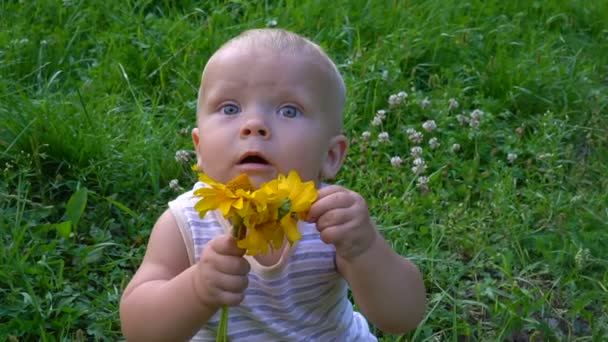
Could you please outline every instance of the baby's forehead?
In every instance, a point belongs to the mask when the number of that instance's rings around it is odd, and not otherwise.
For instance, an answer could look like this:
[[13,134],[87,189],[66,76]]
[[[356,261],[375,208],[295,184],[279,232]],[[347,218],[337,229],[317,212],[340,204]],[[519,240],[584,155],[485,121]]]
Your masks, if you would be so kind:
[[[302,68],[318,69],[320,67],[326,72],[331,73],[335,67],[330,59],[322,53],[311,48],[303,48],[298,50],[292,49],[282,49],[272,46],[259,45],[259,46],[242,43],[234,44],[223,47],[215,52],[209,59],[205,67],[201,76],[204,76],[206,70],[212,68],[217,61],[224,61],[231,58],[241,58],[240,64],[255,64],[259,59],[269,55],[274,55],[284,59],[286,63],[296,63]],[[291,57],[299,57],[297,60],[290,58]],[[247,57],[243,63],[242,59],[243,57]]]

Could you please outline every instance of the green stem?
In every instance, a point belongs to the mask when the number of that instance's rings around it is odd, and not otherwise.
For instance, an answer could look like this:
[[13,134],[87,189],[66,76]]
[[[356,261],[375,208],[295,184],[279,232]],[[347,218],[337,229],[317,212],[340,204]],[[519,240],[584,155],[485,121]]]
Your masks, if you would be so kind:
[[[222,306],[221,311],[220,319],[217,332],[216,342],[228,342],[228,306]],[[233,228],[231,232],[232,236],[236,238],[240,238],[241,232],[243,228],[242,218],[236,214],[232,219]]]
[[228,307],[224,305],[221,309],[221,313],[220,320],[218,327],[216,339],[216,342],[228,342]]

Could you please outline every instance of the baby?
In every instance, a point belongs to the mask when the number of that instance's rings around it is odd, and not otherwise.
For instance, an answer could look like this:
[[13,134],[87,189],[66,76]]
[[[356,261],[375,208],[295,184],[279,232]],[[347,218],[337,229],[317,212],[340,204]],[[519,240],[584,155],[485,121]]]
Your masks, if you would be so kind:
[[[197,106],[197,127],[191,132],[197,156],[197,168],[215,181],[225,183],[241,174],[247,174],[255,187],[295,169],[303,181],[314,181],[318,189],[318,200],[313,203],[306,221],[297,225],[303,238],[292,246],[288,244],[265,255],[245,256],[230,233],[230,224],[215,210],[200,218],[193,205],[200,199],[193,196],[193,191],[206,185],[200,182],[193,189],[173,200],[154,226],[143,261],[121,298],[120,313],[123,332],[130,341],[215,340],[221,307],[229,306],[228,338],[232,341],[375,341],[367,320],[386,333],[400,334],[414,329],[421,320],[426,308],[425,291],[421,275],[416,266],[393,251],[374,226],[365,201],[360,195],[341,186],[323,184],[324,180],[333,178],[342,166],[347,150],[347,139],[341,133],[346,91],[343,79],[335,65],[318,45],[294,33],[276,29],[260,29],[247,31],[227,42],[210,58],[203,72]],[[361,313],[354,311],[347,295],[348,286]]]

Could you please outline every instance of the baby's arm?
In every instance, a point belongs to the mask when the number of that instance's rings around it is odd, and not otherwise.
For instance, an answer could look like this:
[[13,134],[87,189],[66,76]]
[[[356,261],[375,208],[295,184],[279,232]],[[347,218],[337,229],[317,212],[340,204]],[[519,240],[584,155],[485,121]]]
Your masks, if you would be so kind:
[[354,299],[364,315],[381,330],[388,333],[398,334],[413,330],[422,319],[426,308],[426,294],[421,274],[414,264],[394,252],[373,225],[364,199],[358,194],[339,186],[330,186],[319,190],[319,198],[311,208],[308,219],[315,222],[324,242],[334,244],[337,252],[336,260],[338,269],[350,285]]
[[244,251],[237,248],[234,239],[228,235],[221,235],[211,240],[206,246],[198,263],[190,267],[185,245],[174,217],[168,209],[158,220],[152,232],[143,261],[136,273],[125,290],[120,302],[120,316],[123,333],[128,340],[137,341],[172,341],[185,340],[193,336],[213,315],[222,305],[236,305],[242,301],[244,291],[247,286],[247,274],[250,266],[242,256]]

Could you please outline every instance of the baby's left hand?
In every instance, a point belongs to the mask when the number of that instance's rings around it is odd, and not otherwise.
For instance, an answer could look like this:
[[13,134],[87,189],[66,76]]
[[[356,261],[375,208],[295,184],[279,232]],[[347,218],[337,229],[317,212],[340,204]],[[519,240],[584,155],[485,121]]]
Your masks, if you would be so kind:
[[336,185],[332,185],[318,190],[318,199],[311,207],[307,219],[308,222],[315,222],[323,242],[335,245],[338,256],[349,261],[365,252],[372,244],[378,233],[371,220],[366,202],[358,193]]

